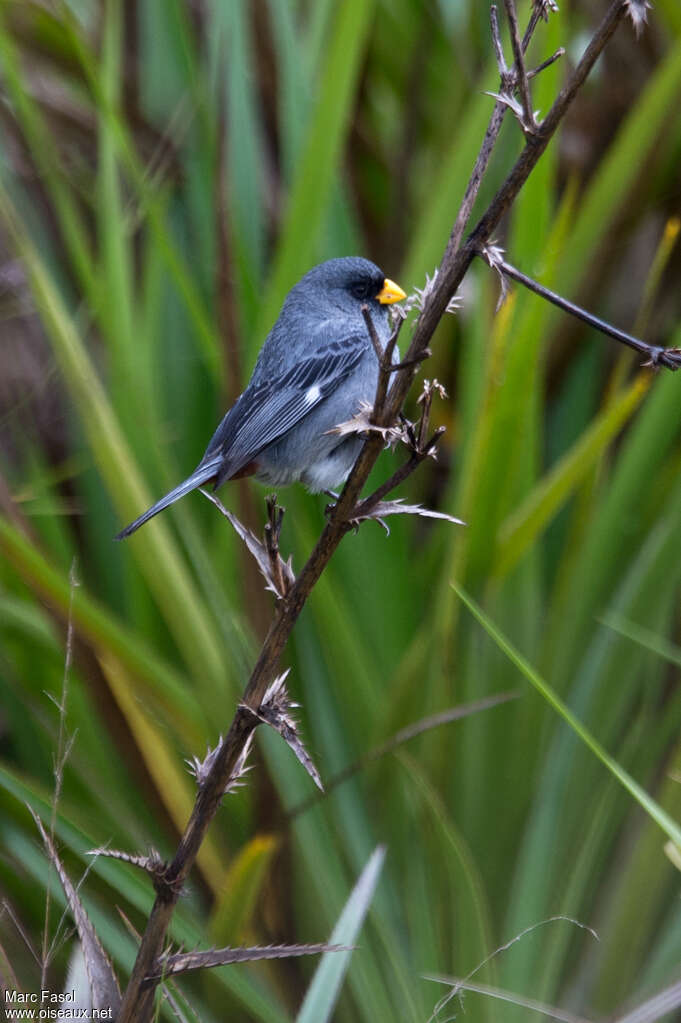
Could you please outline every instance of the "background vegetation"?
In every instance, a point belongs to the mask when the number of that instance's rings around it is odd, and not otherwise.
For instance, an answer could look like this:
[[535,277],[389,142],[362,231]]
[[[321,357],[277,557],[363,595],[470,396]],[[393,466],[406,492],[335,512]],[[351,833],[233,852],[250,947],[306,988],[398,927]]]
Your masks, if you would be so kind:
[[[271,612],[271,600],[223,518],[196,494],[119,547],[110,541],[117,529],[193,468],[223,410],[240,390],[288,286],[320,258],[367,254],[410,291],[439,260],[491,109],[496,80],[485,4],[463,0],[69,1],[0,2],[0,211],[1,217],[0,476],[0,878],[6,901],[0,924],[3,977],[35,990],[41,974],[14,921],[41,947],[48,868],[25,802],[50,821],[69,603],[73,604],[74,644],[66,723],[74,743],[65,767],[55,830],[72,877],[81,875],[95,846],[172,852],[194,797],[182,758],[201,753],[228,724]],[[438,459],[410,480],[407,495],[466,519],[468,526],[394,521],[389,539],[372,523],[344,541],[303,614],[288,653],[304,736],[325,781],[408,723],[455,705],[513,689],[518,698],[427,734],[364,769],[300,814],[292,811],[313,793],[310,780],[277,737],[260,734],[249,785],[227,799],[175,921],[176,942],[209,944],[326,940],[375,844],[388,846],[381,879],[333,1019],[426,1021],[444,989],[422,974],[465,975],[524,928],[563,913],[595,928],[601,940],[567,922],[546,923],[491,960],[474,978],[596,1019],[622,1010],[677,979],[681,937],[678,872],[664,852],[664,836],[525,680],[459,601],[449,582],[461,584],[605,747],[674,816],[681,810],[679,587],[681,572],[681,379],[637,368],[629,353],[517,290],[495,316],[498,280],[480,265],[466,280],[464,310],[442,326],[428,368],[450,391],[435,413],[448,428]],[[659,0],[639,43],[628,25],[620,31],[518,201],[502,238],[511,263],[656,344],[680,345],[676,215],[681,214],[681,11],[676,0]],[[282,1021],[295,1017],[315,963],[301,960],[224,968],[182,985],[201,1018]],[[98,858],[80,892],[122,979],[136,949],[125,920],[141,930],[154,893],[132,867]],[[534,40],[535,63],[562,45],[577,56],[601,3],[566,2]],[[324,502],[295,488],[279,495],[287,507],[282,544],[301,565],[322,525]],[[222,492],[223,500],[257,530],[264,519],[263,489],[241,482]],[[528,1019],[527,1010],[468,993],[464,1009],[471,1021]],[[481,204],[521,145],[519,128],[508,119]],[[545,112],[565,70],[560,62],[535,80],[534,106]],[[59,988],[72,942],[61,940],[48,979]],[[61,895],[55,890],[48,932],[57,928]],[[74,556],[80,586],[69,586]],[[456,1001],[439,1018],[464,1010]]]

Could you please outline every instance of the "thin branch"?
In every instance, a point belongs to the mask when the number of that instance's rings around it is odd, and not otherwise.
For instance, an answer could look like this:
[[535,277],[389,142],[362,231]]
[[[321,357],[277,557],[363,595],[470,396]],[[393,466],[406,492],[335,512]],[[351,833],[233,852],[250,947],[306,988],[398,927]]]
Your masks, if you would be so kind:
[[481,258],[493,269],[519,283],[554,305],[605,334],[646,356],[648,361],[644,365],[656,368],[663,366],[673,371],[681,368],[681,348],[667,348],[652,345],[615,327],[584,309],[559,295],[526,275],[501,258],[492,248],[486,247],[480,253]]
[[[393,474],[370,495],[355,506],[353,513],[354,519],[361,519],[368,516],[375,507],[384,497],[407,479],[421,463],[424,458],[413,452],[408,460],[403,463]],[[440,431],[444,433],[444,428]]]
[[422,406],[422,412],[418,423],[414,429],[413,424],[407,422],[406,431],[411,451],[409,459],[401,466],[371,494],[359,503],[353,510],[352,521],[356,522],[372,517],[376,508],[385,496],[408,478],[427,457],[433,457],[437,443],[445,431],[445,427],[438,427],[431,437],[427,440],[433,396],[436,390],[444,397],[444,390],[437,380],[430,381],[426,380],[418,401]]
[[496,5],[492,4],[490,8],[490,17],[492,40],[495,53],[495,57],[501,81],[503,87],[508,74],[508,68],[506,64],[503,48],[498,18],[498,13]]
[[[470,218],[479,190],[504,119],[506,108],[504,103],[497,101],[494,108],[452,229],[442,264],[442,267],[451,262],[460,248],[466,226]],[[507,70],[500,43],[495,42],[499,37],[499,33],[496,6],[492,5],[490,12],[493,40],[500,64],[501,91],[506,88],[507,77],[501,69]],[[535,4],[523,39],[522,50],[526,51],[541,17],[545,16],[543,4]],[[448,291],[450,297],[455,293],[470,263],[470,260],[462,270],[457,284]]]
[[284,597],[288,591],[291,579],[285,573],[285,566],[280,556],[279,549],[279,542],[285,509],[278,505],[276,494],[267,495],[266,502],[268,513],[268,521],[264,527],[265,545],[269,559],[272,576],[279,596]]
[[520,94],[523,109],[524,121],[522,125],[525,132],[534,133],[536,126],[531,100],[529,85],[523,57],[523,52],[514,0],[504,0],[505,7],[509,24],[512,48],[514,53],[516,76],[516,85]]
[[431,348],[427,348],[416,356],[410,359],[406,359],[398,363],[394,363],[387,368],[386,371],[389,375],[412,366],[416,366],[431,357],[432,353]]
[[383,368],[384,356],[383,349],[380,343],[370,312],[368,305],[364,304],[361,307],[361,312],[363,317],[375,352],[379,367]]
[[381,347],[380,341],[368,306],[362,305],[361,310],[379,365],[379,372],[371,422],[375,422],[384,405],[390,379],[391,373],[405,368],[402,364],[393,364],[393,355],[404,320],[399,318],[384,348]]
[[[457,291],[478,249],[487,242],[533,170],[593,66],[627,12],[627,0],[613,0],[576,67],[534,135],[526,137],[526,143],[515,164],[465,243],[461,245],[463,229],[460,225],[461,213],[457,218],[432,292],[416,324],[407,358],[412,358],[427,347],[451,296]],[[406,397],[411,381],[406,374],[398,377],[397,386],[391,389],[387,418],[396,416]],[[480,155],[475,167],[477,172]]]
[[523,54],[527,50],[533,34],[540,20],[548,21],[549,13],[558,12],[558,4],[553,0],[534,0],[533,8],[523,40],[522,44]]
[[566,50],[562,47],[559,47],[552,55],[534,68],[527,71],[527,76],[529,80],[535,77],[565,55]]

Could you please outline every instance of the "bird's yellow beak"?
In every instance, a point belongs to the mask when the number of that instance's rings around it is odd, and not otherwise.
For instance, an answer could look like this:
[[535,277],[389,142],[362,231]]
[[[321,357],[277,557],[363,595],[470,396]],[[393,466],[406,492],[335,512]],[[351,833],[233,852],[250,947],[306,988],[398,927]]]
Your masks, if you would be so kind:
[[394,282],[386,277],[381,290],[375,297],[382,304],[390,304],[401,301],[407,297],[405,292]]

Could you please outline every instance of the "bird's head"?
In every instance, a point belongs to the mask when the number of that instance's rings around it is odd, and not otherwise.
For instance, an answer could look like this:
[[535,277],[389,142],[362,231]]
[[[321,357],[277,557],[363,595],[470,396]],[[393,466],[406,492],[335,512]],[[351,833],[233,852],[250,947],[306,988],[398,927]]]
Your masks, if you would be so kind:
[[360,257],[342,257],[320,263],[307,273],[290,292],[289,300],[297,305],[302,302],[309,307],[315,307],[321,315],[326,311],[331,317],[340,313],[354,317],[361,316],[361,305],[367,305],[372,313],[383,318],[389,305],[407,298],[405,292],[384,274],[382,270],[372,262]]

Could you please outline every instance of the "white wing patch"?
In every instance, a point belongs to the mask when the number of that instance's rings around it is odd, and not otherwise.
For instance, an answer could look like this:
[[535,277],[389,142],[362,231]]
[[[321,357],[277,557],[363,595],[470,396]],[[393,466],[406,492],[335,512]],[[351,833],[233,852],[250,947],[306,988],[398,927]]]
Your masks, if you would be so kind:
[[305,395],[305,402],[310,405],[315,403],[319,399],[320,395],[320,388],[316,385],[312,385],[307,391]]

